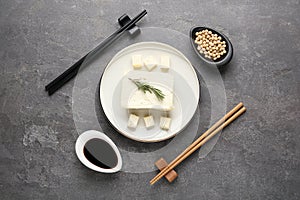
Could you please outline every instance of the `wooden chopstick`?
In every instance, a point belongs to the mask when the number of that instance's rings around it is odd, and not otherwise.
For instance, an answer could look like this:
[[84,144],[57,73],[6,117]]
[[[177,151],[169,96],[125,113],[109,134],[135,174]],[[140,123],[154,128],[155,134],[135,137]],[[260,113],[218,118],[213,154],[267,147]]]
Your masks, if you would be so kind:
[[160,179],[175,167],[179,164],[186,158],[199,148],[215,135],[229,124],[246,111],[246,109],[241,102],[238,105],[229,112],[209,129],[203,134],[194,142],[182,153],[177,157],[165,168],[150,181],[151,186],[152,185]]
[[[169,166],[173,164],[182,157],[185,153],[189,151],[208,135],[224,122],[236,112],[243,106],[243,103],[240,103],[236,106],[222,118],[212,126],[204,133],[195,141],[189,146],[178,156],[170,163],[169,162]],[[162,171],[162,172],[168,170],[168,169],[166,166]]]
[[222,118],[212,126],[204,133],[195,141],[190,145],[178,156],[166,167],[160,172],[163,173],[168,170],[168,167],[172,165],[189,151],[208,135],[224,122],[236,112],[244,105],[241,103],[240,103],[236,106]]
[[45,89],[48,93],[48,95],[51,95],[60,88],[66,83],[70,80],[77,75],[78,72],[80,67],[87,57],[89,57],[89,58],[99,52],[106,48],[107,46],[116,40],[122,35],[143,17],[147,14],[147,10],[144,10],[129,22],[116,31],[111,35],[107,38],[95,48],[84,56],[59,76],[55,79],[45,86]]

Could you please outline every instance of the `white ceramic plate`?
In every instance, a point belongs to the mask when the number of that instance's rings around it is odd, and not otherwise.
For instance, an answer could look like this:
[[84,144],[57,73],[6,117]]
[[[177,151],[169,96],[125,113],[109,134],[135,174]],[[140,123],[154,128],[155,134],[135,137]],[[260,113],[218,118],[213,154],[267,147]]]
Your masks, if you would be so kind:
[[[108,64],[103,74],[100,85],[100,101],[103,108],[104,112],[108,119],[118,132],[131,139],[143,142],[156,142],[168,139],[174,136],[187,126],[192,118],[197,108],[199,99],[199,81],[193,67],[187,58],[178,50],[166,44],[155,42],[142,42],[140,43],[136,43],[125,48],[116,54]],[[159,121],[161,112],[155,111],[150,111],[154,118],[156,126],[150,129],[145,128],[143,119],[139,120],[138,127],[134,130],[127,127],[129,112],[121,106],[121,98],[122,78],[130,71],[134,70],[131,63],[132,55],[139,54],[143,56],[151,55],[158,58],[162,55],[168,55],[170,58],[170,69],[168,73],[174,77],[174,108],[170,113],[172,120],[170,128],[168,131],[161,130],[159,126]],[[158,66],[154,71],[160,72],[161,70]],[[146,70],[144,67],[142,70]]]

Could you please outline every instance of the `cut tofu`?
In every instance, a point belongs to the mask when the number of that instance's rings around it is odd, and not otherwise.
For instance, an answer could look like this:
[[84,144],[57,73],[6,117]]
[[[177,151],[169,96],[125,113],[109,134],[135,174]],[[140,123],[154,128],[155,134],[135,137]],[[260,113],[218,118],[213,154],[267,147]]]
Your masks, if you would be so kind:
[[[121,104],[123,108],[130,109],[152,109],[164,111],[169,111],[173,109],[173,105],[174,93],[173,95],[174,80],[173,76],[167,73],[153,72],[150,73],[146,71],[134,70],[128,73],[124,78],[122,82],[121,100]],[[129,79],[138,80],[141,82],[144,82],[156,88],[161,90],[164,95],[165,95],[163,100],[158,100],[154,93],[147,92],[145,93],[137,88],[137,86]]]
[[171,122],[171,118],[167,117],[161,117],[160,120],[160,128],[164,130],[169,130]]
[[139,117],[137,115],[131,114],[130,114],[128,121],[127,127],[128,126],[130,128],[136,128],[139,120]]
[[162,55],[161,58],[161,64],[160,62],[161,66],[160,67],[162,71],[163,71],[167,72],[170,68],[170,60],[169,56],[165,55]]
[[154,127],[154,119],[152,115],[144,117],[145,127],[148,128]]
[[132,58],[132,65],[134,69],[139,69],[143,66],[142,57],[141,55],[133,55]]
[[157,66],[157,62],[156,60],[153,56],[148,56],[142,61],[144,62],[144,66],[149,70],[147,71],[151,71]]

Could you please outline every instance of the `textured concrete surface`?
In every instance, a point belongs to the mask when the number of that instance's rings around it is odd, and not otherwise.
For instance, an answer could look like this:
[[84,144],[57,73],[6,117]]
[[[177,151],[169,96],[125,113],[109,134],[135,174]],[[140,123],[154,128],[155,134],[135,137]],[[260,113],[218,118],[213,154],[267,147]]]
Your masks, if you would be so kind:
[[[300,199],[300,133],[300,69],[300,7],[299,0],[271,0],[259,1],[234,0],[224,1],[219,0],[205,1],[201,0],[179,1],[153,1],[89,0],[75,1],[57,0],[53,1],[37,0],[0,0],[0,7],[0,199],[273,199]],[[72,117],[72,83],[67,85],[52,97],[48,97],[44,91],[44,85],[60,73],[99,41],[116,29],[116,18],[126,12],[133,16],[143,9],[148,9],[148,15],[139,25],[165,27],[187,33],[193,25],[205,25],[222,31],[231,39],[235,52],[231,65],[222,74],[226,90],[228,109],[240,101],[244,102],[248,109],[247,113],[233,125],[228,127],[222,134],[217,144],[206,158],[199,159],[194,155],[177,168],[180,177],[170,186],[165,180],[152,187],[147,183],[156,173],[133,174],[121,172],[113,175],[97,174],[81,166],[74,153],[75,129]]]

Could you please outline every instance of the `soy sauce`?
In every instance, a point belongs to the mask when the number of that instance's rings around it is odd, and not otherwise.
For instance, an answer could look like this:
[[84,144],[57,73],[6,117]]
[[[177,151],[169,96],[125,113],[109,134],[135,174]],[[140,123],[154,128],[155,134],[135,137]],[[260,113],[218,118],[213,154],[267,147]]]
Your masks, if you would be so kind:
[[90,162],[99,167],[106,169],[110,169],[114,168],[117,164],[118,163],[118,159],[116,154],[113,148],[105,141],[101,139],[95,138],[86,142],[84,146],[83,152],[85,156]]

